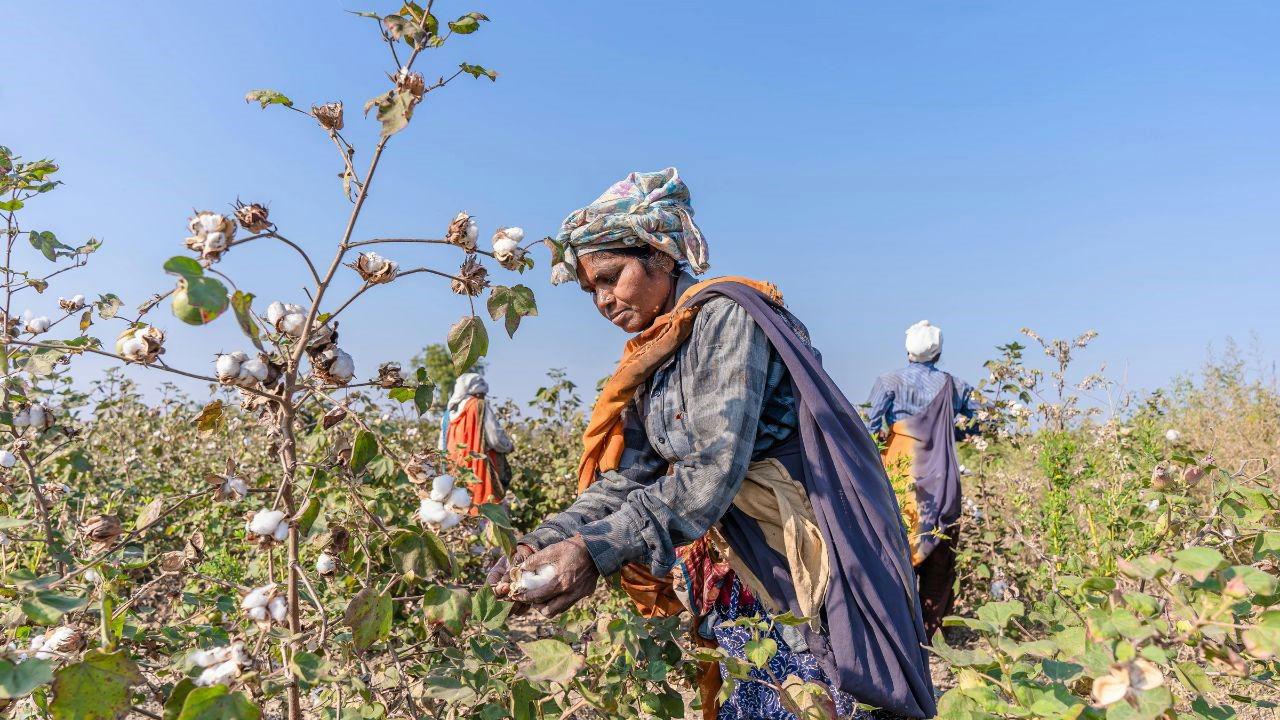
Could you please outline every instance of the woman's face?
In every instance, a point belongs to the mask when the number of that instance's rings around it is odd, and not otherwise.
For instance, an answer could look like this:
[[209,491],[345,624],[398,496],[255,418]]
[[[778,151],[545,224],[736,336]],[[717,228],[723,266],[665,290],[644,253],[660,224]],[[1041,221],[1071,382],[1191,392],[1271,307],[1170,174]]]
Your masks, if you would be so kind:
[[592,294],[595,306],[604,317],[627,332],[636,333],[648,328],[657,316],[666,311],[673,285],[674,262],[669,256],[659,255],[653,269],[649,269],[639,257],[603,252],[597,252],[579,256],[577,264],[578,280],[583,290]]

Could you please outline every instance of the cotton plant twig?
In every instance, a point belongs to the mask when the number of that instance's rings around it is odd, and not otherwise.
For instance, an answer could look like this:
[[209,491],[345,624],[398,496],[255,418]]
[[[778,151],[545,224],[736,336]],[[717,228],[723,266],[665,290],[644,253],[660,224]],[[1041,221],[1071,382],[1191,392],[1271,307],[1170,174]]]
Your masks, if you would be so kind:
[[300,580],[304,583],[311,595],[312,603],[319,613],[321,618],[321,634],[319,640],[319,646],[323,646],[327,640],[328,634],[328,623],[327,614],[323,606],[320,596],[311,582],[307,574],[298,562],[292,564],[297,573]]

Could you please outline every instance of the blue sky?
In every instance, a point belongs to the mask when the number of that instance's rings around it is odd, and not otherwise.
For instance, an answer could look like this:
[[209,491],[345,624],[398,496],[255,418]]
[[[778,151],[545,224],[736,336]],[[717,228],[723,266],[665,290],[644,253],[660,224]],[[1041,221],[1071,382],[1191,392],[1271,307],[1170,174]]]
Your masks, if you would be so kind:
[[[498,83],[462,78],[418,107],[412,125],[390,142],[356,237],[440,235],[452,214],[465,208],[479,219],[484,239],[499,225],[522,225],[531,238],[553,233],[561,218],[631,170],[677,166],[691,187],[698,220],[711,245],[712,272],[774,279],[824,351],[828,369],[858,403],[877,374],[902,362],[904,327],[926,317],[946,330],[945,367],[976,381],[982,362],[1026,325],[1048,335],[1102,334],[1085,358],[1142,389],[1194,369],[1229,337],[1254,345],[1268,364],[1280,348],[1276,279],[1280,217],[1280,46],[1273,41],[1280,5],[1264,1],[1115,3],[923,2],[726,3],[439,2],[442,19],[477,9],[493,21],[421,59],[419,69],[439,76],[463,60],[498,69]],[[280,228],[327,265],[346,218],[336,153],[321,131],[297,113],[245,105],[247,89],[278,88],[301,105],[341,98],[362,168],[376,137],[376,122],[360,118],[359,106],[385,89],[392,64],[371,23],[343,10],[394,10],[392,3],[335,2],[74,4],[12,3],[5,9],[8,68],[0,80],[0,142],[24,155],[56,157],[67,186],[28,207],[25,223],[75,243],[93,234],[107,243],[87,268],[65,276],[29,307],[48,313],[60,294],[117,292],[130,307],[171,284],[160,265],[181,247],[191,208],[226,208],[236,197],[269,203]],[[565,367],[585,387],[610,370],[624,340],[573,287],[550,288],[544,254],[538,271],[521,279],[537,291],[541,315],[526,322],[513,342],[493,325],[489,376],[497,394],[528,398],[548,367]],[[369,293],[370,301],[347,313],[340,332],[361,377],[442,337],[467,306],[431,277],[416,275]],[[256,243],[229,254],[218,267],[260,298],[301,301],[304,275],[287,250]],[[183,327],[166,312],[155,314],[171,332],[169,362],[208,369],[214,352],[247,347],[229,315],[202,329]],[[386,248],[404,266],[457,266],[448,249]],[[330,297],[344,299],[358,284],[346,270]]]

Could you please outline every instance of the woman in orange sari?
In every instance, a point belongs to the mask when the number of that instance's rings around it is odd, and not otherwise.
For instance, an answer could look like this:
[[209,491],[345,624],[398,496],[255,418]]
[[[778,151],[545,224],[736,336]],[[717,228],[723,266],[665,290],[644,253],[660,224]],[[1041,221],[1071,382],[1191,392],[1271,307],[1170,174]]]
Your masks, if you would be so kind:
[[441,449],[452,462],[473,472],[476,481],[469,487],[475,505],[500,501],[505,491],[499,469],[505,466],[505,455],[514,449],[513,443],[487,405],[486,396],[489,389],[485,380],[478,373],[467,373],[458,377],[446,409]]

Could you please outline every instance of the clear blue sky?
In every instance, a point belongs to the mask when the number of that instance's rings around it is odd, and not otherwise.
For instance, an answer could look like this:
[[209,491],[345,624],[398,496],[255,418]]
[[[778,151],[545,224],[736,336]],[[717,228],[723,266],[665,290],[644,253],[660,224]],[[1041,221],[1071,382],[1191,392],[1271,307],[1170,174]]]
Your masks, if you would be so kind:
[[[1276,277],[1280,258],[1280,44],[1275,43],[1280,4],[1268,1],[1085,3],[961,2],[685,3],[439,2],[442,19],[478,9],[494,21],[422,59],[421,70],[439,75],[463,59],[499,70],[498,83],[464,78],[428,99],[386,153],[358,239],[388,234],[438,237],[452,214],[464,207],[480,219],[485,241],[496,225],[522,225],[533,238],[554,232],[561,218],[631,170],[679,166],[712,250],[712,272],[774,279],[811,329],[832,373],[858,403],[877,374],[902,362],[904,327],[924,317],[945,328],[947,368],[975,381],[994,348],[1028,325],[1048,335],[1102,334],[1087,358],[1148,389],[1196,366],[1228,337],[1254,343],[1268,363],[1280,349]],[[118,292],[131,307],[171,283],[159,266],[182,249],[186,217],[195,208],[225,208],[235,197],[271,203],[273,220],[326,264],[346,218],[335,152],[321,131],[297,113],[245,105],[247,89],[278,88],[302,105],[341,98],[347,104],[347,135],[364,154],[372,148],[377,122],[359,117],[362,103],[384,90],[391,63],[371,24],[343,9],[393,11],[398,4],[344,2],[8,4],[5,11],[6,72],[0,76],[0,142],[29,157],[49,155],[60,161],[65,187],[32,205],[25,222],[76,243],[93,234],[107,243],[88,268],[67,276],[30,307],[49,312],[59,294]],[[497,394],[527,398],[548,367],[564,366],[585,387],[609,371],[624,339],[572,287],[549,287],[544,253],[532,278],[541,310],[511,341],[491,325],[490,377]],[[341,334],[363,378],[383,359],[406,359],[426,342],[439,341],[467,305],[430,277],[417,275],[370,293],[371,301],[343,321]],[[257,244],[230,253],[218,267],[261,298],[300,301],[303,276],[286,250]],[[229,315],[205,330],[183,327],[165,311],[172,363],[209,369],[213,352],[246,347]],[[457,262],[441,249],[388,249],[403,266]],[[357,284],[346,271],[331,298],[344,298]]]

